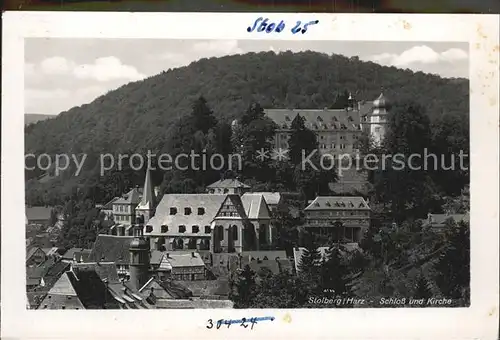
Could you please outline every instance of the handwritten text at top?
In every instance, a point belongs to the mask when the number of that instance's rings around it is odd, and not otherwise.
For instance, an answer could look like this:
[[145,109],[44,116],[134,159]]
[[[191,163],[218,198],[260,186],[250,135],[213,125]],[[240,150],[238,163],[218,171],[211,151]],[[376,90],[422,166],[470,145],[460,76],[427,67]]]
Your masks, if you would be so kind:
[[[259,17],[255,21],[252,26],[247,27],[247,31],[250,33],[255,31],[258,32],[272,33],[274,32],[279,33],[285,30],[287,26],[284,20],[277,22],[273,22],[268,18]],[[319,20],[312,20],[314,21],[308,21],[303,22],[298,20],[290,29],[293,35],[299,33],[305,34],[311,26],[319,23]]]

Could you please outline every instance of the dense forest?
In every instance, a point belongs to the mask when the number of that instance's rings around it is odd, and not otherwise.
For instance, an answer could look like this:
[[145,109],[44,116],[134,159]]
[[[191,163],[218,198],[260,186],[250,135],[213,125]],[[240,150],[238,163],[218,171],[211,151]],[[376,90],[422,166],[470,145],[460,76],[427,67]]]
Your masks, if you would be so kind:
[[[387,97],[399,100],[413,100],[421,104],[433,120],[447,113],[458,115],[469,115],[468,89],[468,81],[463,79],[444,79],[437,76],[360,61],[356,57],[350,58],[339,55],[330,56],[314,52],[285,53],[264,52],[218,58],[202,59],[185,67],[166,71],[144,80],[127,84],[100,97],[92,102],[59,114],[57,118],[27,126],[25,137],[26,153],[98,153],[151,150],[156,151],[162,150],[173,131],[175,121],[190,112],[192,102],[200,96],[204,96],[212,108],[217,119],[228,122],[241,115],[252,102],[258,102],[263,108],[316,108],[331,107],[337,95],[345,90],[353,92],[358,100],[373,100],[379,95],[382,86]],[[26,174],[30,179],[34,174]]]

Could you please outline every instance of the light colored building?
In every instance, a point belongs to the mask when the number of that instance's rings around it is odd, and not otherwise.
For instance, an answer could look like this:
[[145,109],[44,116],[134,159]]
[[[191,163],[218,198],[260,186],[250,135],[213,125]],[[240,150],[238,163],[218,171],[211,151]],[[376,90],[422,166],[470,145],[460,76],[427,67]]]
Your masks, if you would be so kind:
[[433,214],[429,213],[427,219],[423,220],[423,227],[429,227],[437,231],[443,231],[448,221],[458,224],[462,222],[469,223],[470,219],[469,213],[461,214]]
[[156,215],[146,223],[145,235],[150,237],[153,248],[171,250],[191,249],[210,250],[214,252],[241,252],[247,250],[257,250],[261,245],[270,245],[273,237],[273,231],[270,221],[270,211],[262,194],[248,194],[241,196],[234,194],[225,195],[215,194],[165,194],[156,209]]
[[223,179],[211,184],[211,185],[207,186],[207,192],[211,194],[233,194],[242,195],[247,192],[252,188],[236,179]]
[[364,233],[368,230],[370,223],[370,216],[371,210],[367,202],[361,197],[323,196],[318,196],[304,209],[307,228],[314,229],[320,233],[326,233],[345,243],[355,243],[360,241],[363,237]]

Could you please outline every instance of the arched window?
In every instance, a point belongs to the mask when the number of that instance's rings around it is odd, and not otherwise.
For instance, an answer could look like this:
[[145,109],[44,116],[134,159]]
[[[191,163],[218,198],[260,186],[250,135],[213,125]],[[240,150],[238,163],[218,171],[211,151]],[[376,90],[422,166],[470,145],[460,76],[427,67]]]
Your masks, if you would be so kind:
[[236,225],[233,225],[232,228],[232,236],[233,240],[238,240],[238,229]]

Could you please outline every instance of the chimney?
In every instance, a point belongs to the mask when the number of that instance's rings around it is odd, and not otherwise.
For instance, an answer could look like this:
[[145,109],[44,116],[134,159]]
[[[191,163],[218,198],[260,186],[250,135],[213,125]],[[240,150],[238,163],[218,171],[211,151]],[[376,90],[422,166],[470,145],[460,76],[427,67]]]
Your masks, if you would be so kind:
[[195,252],[192,252],[191,254],[194,259],[196,256]]
[[428,213],[428,223],[432,223],[433,221],[433,217],[431,213]]
[[170,254],[168,253],[166,253],[166,257],[169,258],[170,258]]

